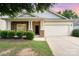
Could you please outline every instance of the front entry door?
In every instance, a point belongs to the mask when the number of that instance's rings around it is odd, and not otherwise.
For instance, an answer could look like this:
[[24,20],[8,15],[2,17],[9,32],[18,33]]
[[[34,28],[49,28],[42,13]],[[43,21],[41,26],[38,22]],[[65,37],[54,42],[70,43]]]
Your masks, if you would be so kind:
[[39,25],[36,25],[35,28],[35,34],[38,35],[39,35]]

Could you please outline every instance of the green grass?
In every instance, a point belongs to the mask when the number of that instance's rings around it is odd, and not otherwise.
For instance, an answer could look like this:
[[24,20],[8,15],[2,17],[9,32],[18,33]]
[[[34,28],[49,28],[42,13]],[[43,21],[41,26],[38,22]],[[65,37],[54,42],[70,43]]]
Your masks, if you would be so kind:
[[8,48],[16,48],[9,54],[6,55],[16,55],[17,52],[24,48],[31,48],[40,56],[52,56],[53,55],[49,47],[48,46],[47,42],[45,41],[35,41],[31,40],[33,41],[29,40],[0,40],[0,51],[3,50],[4,50]]

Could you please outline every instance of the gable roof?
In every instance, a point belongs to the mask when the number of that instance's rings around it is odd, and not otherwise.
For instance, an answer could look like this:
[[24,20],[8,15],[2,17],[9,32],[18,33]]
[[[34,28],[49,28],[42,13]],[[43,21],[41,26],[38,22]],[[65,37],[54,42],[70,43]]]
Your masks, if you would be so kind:
[[[43,12],[36,12],[31,14],[24,12],[26,13],[19,13],[17,17],[16,15],[16,18],[39,18],[37,17],[41,18],[39,17],[44,18],[49,18],[53,19],[51,18],[55,19],[53,18],[58,19],[67,19],[67,18],[56,13],[52,11],[44,11],[46,12],[41,13]],[[0,16],[0,18],[9,18],[9,16]]]
[[69,19],[53,11],[48,11],[55,15],[59,17],[65,19]]
[[65,17],[52,11],[46,11],[42,12],[36,12],[31,15],[35,15],[37,17],[45,18],[58,19],[69,19]]

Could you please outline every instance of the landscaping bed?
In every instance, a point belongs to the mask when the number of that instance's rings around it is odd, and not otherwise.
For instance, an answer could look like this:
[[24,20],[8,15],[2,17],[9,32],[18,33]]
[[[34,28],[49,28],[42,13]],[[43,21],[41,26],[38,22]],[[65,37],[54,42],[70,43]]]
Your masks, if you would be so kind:
[[34,36],[35,36],[34,33],[35,32],[29,31],[24,32],[22,31],[17,31],[7,30],[9,31],[3,30],[5,31],[0,31],[0,38],[3,39],[22,39],[33,40]]

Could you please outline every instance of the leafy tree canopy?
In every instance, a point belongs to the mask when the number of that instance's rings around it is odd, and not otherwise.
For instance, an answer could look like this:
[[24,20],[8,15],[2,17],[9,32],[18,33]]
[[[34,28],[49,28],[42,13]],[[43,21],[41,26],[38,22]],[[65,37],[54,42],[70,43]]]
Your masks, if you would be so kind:
[[78,18],[78,15],[74,12],[71,10],[65,10],[62,12],[60,11],[57,13],[61,14],[61,15],[66,17],[70,19],[73,18]]
[[50,9],[48,8],[54,4],[51,3],[0,3],[0,14],[1,16],[6,15],[7,15],[11,17],[15,17],[18,13],[23,11],[24,10],[28,11],[26,12],[28,13],[32,13],[36,11],[39,12],[39,11],[43,12],[45,10]]

